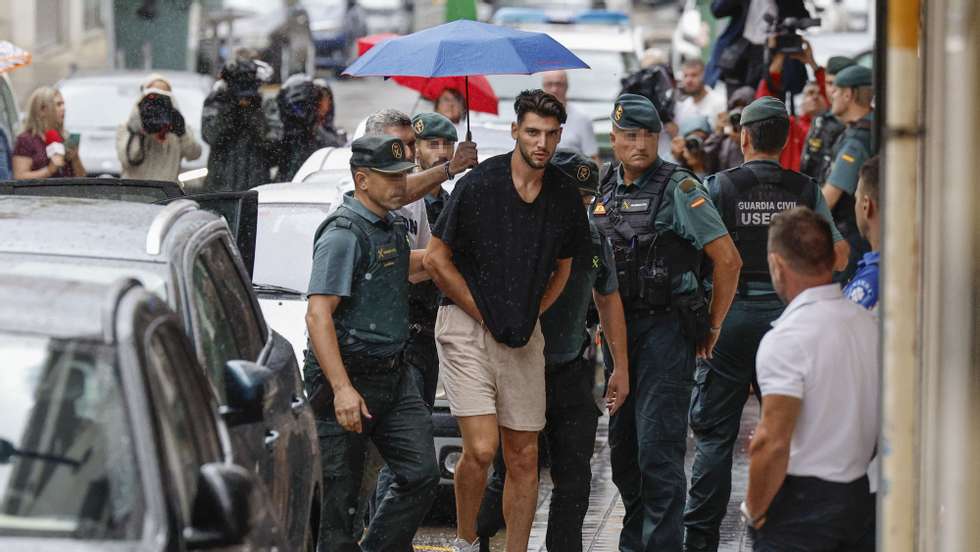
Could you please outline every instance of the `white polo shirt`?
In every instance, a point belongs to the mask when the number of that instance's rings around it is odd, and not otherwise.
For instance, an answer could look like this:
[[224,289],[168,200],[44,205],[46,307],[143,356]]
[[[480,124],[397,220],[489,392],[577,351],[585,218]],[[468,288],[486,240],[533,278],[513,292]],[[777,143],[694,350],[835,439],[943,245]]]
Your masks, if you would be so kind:
[[761,341],[757,356],[758,383],[762,395],[784,395],[802,399],[802,408],[792,437],[788,475],[816,477],[828,481],[844,483],[853,481],[867,474],[879,431],[879,335],[877,323],[871,313],[845,298],[839,286],[832,284],[808,289],[795,298]]

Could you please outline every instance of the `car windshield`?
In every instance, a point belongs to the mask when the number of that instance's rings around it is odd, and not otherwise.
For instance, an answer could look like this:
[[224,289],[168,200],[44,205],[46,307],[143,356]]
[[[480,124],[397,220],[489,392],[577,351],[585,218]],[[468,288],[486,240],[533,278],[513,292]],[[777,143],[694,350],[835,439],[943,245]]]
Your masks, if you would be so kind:
[[144,504],[137,458],[120,382],[111,351],[91,344],[20,335],[0,334],[0,356],[3,360],[4,384],[0,389],[0,536],[43,537],[95,540],[135,540],[141,537],[144,514]]
[[[120,124],[126,122],[139,96],[139,82],[135,79],[131,82],[84,82],[74,83],[68,81],[59,87],[65,101],[65,127],[72,130],[90,128],[114,129]],[[174,84],[174,93],[177,106],[188,124],[199,132],[201,128],[201,117],[205,95],[205,90],[192,87],[183,87]]]
[[308,289],[312,263],[313,237],[315,232],[331,210],[331,205],[327,203],[307,204],[299,203],[259,204],[253,283],[277,286],[303,292]]
[[[620,80],[637,69],[638,65],[634,54],[625,52],[597,51],[586,50],[573,52],[592,69],[577,69],[567,71],[569,83],[568,94],[569,101],[590,102],[612,102],[620,92]],[[521,91],[530,88],[539,88],[541,84],[541,75],[493,75],[488,77],[495,93],[502,100],[516,98]]]

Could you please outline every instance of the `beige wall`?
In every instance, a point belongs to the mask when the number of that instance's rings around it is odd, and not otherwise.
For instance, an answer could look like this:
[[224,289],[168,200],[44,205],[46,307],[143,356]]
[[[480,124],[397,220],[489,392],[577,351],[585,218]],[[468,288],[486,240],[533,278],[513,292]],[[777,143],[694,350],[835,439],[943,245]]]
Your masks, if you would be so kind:
[[38,17],[54,21],[54,17],[46,13],[38,13],[44,6],[39,7],[37,0],[0,0],[0,36],[31,52],[33,60],[31,65],[13,71],[10,76],[21,110],[26,99],[35,88],[42,85],[51,85],[70,74],[73,63],[79,69],[101,69],[109,66],[107,29],[112,23],[110,10],[111,2],[103,2],[103,29],[85,30],[83,23],[84,2],[80,0],[58,0],[55,4],[66,10],[66,31],[60,44],[39,46],[36,30]]

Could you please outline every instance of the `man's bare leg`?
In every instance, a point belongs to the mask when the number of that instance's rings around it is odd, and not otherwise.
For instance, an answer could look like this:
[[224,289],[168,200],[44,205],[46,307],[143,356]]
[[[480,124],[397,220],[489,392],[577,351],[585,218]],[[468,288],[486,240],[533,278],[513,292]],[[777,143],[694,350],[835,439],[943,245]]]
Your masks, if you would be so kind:
[[503,509],[507,532],[506,546],[507,552],[526,552],[536,507],[538,492],[538,432],[517,431],[501,428],[502,443],[504,458],[507,470],[504,487],[503,502]]
[[472,543],[477,539],[476,526],[476,519],[484,493],[488,471],[493,461],[499,442],[499,432],[496,415],[484,415],[457,418],[463,442],[463,451],[457,464],[454,476],[454,488],[456,501],[457,523],[457,536],[468,543]]

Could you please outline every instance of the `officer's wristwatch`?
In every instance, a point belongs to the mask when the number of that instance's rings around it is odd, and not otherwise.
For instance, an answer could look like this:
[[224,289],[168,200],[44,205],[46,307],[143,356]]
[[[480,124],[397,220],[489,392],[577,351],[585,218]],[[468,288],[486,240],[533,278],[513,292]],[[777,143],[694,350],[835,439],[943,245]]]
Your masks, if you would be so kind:
[[753,518],[748,510],[745,500],[740,503],[740,511],[742,519],[749,527],[756,528],[758,523],[766,517],[766,513],[764,512]]

